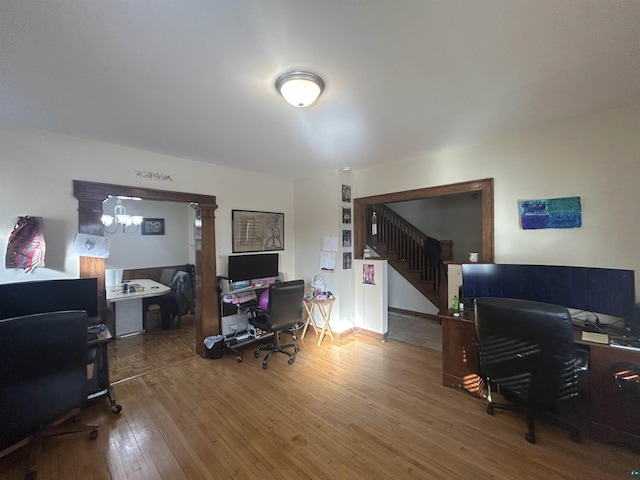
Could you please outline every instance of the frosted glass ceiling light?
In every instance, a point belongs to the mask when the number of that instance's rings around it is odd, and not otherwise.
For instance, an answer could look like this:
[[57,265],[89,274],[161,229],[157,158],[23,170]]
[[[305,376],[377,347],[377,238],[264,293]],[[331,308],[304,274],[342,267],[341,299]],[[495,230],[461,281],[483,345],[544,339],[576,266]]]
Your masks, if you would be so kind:
[[312,105],[323,91],[324,87],[324,82],[321,77],[312,73],[301,71],[293,71],[282,75],[276,80],[276,88],[288,103],[296,107],[306,107]]

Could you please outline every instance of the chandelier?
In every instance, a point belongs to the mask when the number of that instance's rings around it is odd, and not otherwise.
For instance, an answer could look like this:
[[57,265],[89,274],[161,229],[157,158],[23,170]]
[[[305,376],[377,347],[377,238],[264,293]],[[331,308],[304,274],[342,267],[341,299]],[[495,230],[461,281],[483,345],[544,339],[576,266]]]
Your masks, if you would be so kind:
[[143,216],[133,216],[127,214],[121,198],[118,198],[116,206],[114,208],[114,215],[109,215],[103,214],[101,218],[103,226],[104,232],[112,234],[117,232],[119,230],[119,226],[122,226],[122,233],[133,233],[137,231],[143,220]]

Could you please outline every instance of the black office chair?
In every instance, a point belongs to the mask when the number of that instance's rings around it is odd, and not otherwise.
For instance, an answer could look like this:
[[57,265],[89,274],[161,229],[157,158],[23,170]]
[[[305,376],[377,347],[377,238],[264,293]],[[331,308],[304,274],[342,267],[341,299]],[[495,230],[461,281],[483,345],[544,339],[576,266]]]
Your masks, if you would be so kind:
[[273,333],[273,340],[271,345],[256,349],[254,353],[255,358],[259,358],[259,351],[268,350],[262,364],[264,370],[268,367],[267,362],[271,355],[276,351],[289,356],[288,364],[292,364],[296,358],[284,348],[294,348],[295,353],[299,352],[297,345],[293,344],[280,345],[279,332],[286,330],[290,330],[303,320],[303,302],[305,284],[304,280],[296,280],[277,283],[269,285],[269,298],[267,310],[254,309],[247,321],[260,330]]
[[[480,365],[480,374],[487,379],[488,399],[487,413],[494,415],[494,409],[526,412],[528,431],[525,437],[528,442],[535,443],[534,419],[542,420],[568,430],[573,441],[580,442],[580,436],[577,428],[559,419],[553,414],[557,413],[555,403],[578,395],[578,379],[571,318],[567,309],[560,306],[524,300],[501,298],[481,298],[476,300],[475,319]],[[499,391],[509,403],[505,404],[493,403],[491,396],[491,386],[497,386]]]

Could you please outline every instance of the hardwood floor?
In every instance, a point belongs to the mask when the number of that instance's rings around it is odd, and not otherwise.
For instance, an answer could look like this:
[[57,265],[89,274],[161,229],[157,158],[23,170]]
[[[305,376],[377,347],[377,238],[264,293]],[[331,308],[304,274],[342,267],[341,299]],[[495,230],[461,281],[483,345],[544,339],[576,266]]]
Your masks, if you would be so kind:
[[[628,479],[631,469],[640,467],[639,453],[585,439],[580,445],[571,441],[565,431],[538,423],[536,445],[524,441],[525,421],[520,415],[504,412],[486,415],[484,401],[441,385],[441,355],[437,352],[395,341],[381,342],[358,335],[316,347],[314,334],[309,331],[292,366],[284,355],[273,356],[266,371],[261,368],[261,359],[253,358],[253,345],[246,346],[241,364],[231,354],[215,361],[195,355],[188,325],[177,331],[116,340],[112,353],[118,402],[123,406],[121,415],[113,415],[105,398],[93,400],[82,414],[83,420],[100,422],[99,437],[91,442],[83,435],[67,435],[46,440],[37,479],[168,479],[467,479],[552,479]],[[26,461],[26,448],[0,459],[0,479],[21,479]],[[161,357],[174,349],[178,358]]]

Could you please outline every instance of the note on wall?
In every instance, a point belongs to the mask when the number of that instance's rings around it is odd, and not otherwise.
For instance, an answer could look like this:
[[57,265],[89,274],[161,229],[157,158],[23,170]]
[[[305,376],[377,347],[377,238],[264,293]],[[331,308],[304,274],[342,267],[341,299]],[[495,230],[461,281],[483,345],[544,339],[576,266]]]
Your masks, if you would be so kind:
[[320,268],[323,270],[334,270],[336,265],[336,260],[337,252],[331,252],[321,251]]
[[331,252],[337,252],[338,250],[338,237],[336,236],[324,236],[322,240],[322,251]]

